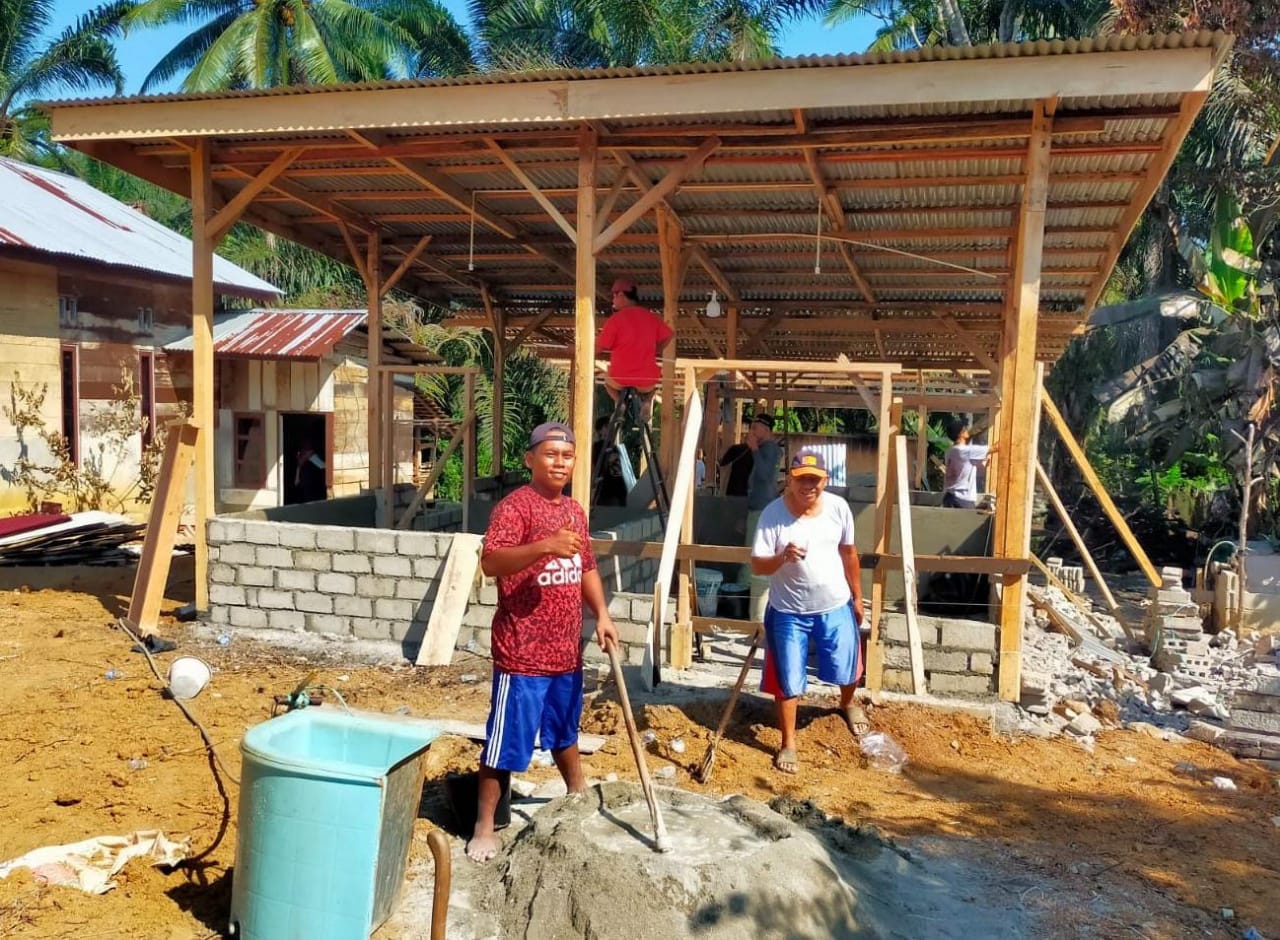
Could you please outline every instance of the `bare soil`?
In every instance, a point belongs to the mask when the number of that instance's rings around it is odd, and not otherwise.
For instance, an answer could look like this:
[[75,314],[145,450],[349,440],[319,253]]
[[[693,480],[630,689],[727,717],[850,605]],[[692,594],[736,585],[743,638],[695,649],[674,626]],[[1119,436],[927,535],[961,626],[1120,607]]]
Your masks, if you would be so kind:
[[[677,765],[676,785],[707,794],[741,793],[765,803],[780,796],[806,801],[908,847],[959,846],[1004,866],[1012,885],[1029,876],[1017,900],[1057,925],[1049,936],[1236,937],[1252,925],[1265,937],[1280,935],[1280,791],[1273,777],[1199,743],[1167,743],[1129,730],[1104,732],[1093,755],[1068,740],[999,739],[982,718],[893,704],[873,710],[872,723],[901,742],[911,759],[903,775],[887,775],[867,767],[841,718],[824,708],[802,709],[798,777],[782,776],[770,766],[778,740],[767,701],[745,696],[722,744],[708,787],[692,780],[727,693],[719,691],[672,704],[646,704],[639,721],[657,734],[650,766]],[[170,873],[134,861],[119,876],[120,887],[100,897],[37,884],[23,872],[0,882],[0,937],[198,940],[223,936],[234,856],[236,787],[228,781],[229,804],[220,795],[202,742],[113,623],[126,606],[134,575],[131,568],[0,569],[0,820],[0,861],[48,845],[153,827],[192,841],[194,860]],[[231,774],[239,774],[239,740],[246,729],[270,716],[272,695],[286,692],[311,670],[360,708],[483,721],[489,696],[485,662],[465,655],[453,666],[429,670],[356,663],[341,643],[309,656],[238,638],[223,648],[185,625],[169,624],[164,630],[217,669],[212,685],[192,704]],[[634,779],[634,769],[613,690],[607,684],[589,699],[583,730],[610,736],[605,749],[583,759],[589,776]],[[479,745],[447,737],[432,747],[429,787],[450,771],[474,769]],[[190,563],[175,566],[166,611],[191,598]],[[424,812],[413,841],[415,859],[426,855],[425,833],[443,820]],[[1235,780],[1235,792],[1213,788],[1215,774]],[[535,781],[555,775],[544,768],[530,773]],[[670,747],[677,737],[687,745],[681,754]],[[129,769],[133,758],[147,761],[145,769]]]

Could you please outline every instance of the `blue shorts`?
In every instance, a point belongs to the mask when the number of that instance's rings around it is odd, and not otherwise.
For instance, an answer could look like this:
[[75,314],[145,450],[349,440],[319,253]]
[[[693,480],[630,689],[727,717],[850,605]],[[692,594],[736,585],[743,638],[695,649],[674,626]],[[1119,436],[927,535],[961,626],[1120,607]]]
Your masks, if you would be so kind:
[[493,674],[490,715],[486,728],[486,742],[481,753],[481,763],[494,770],[522,772],[528,768],[537,740],[547,750],[558,751],[577,743],[583,703],[583,675],[581,670],[552,676],[534,676],[504,673],[496,669]]
[[767,607],[764,620],[765,638],[772,668],[767,670],[762,682],[762,691],[790,699],[803,693],[807,686],[807,666],[811,642],[817,652],[819,680],[841,686],[852,685],[857,679],[860,638],[851,604],[846,604],[823,613],[801,614],[783,612]]

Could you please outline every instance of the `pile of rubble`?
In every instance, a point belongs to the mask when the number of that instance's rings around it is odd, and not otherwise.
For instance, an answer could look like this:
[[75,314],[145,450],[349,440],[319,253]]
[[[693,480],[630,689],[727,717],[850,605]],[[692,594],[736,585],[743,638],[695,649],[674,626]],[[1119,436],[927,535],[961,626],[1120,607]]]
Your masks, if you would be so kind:
[[1151,591],[1142,629],[1126,640],[1118,622],[1098,612],[1081,610],[1081,598],[1070,599],[1054,587],[1031,587],[1034,616],[1025,624],[1020,729],[1038,735],[1069,734],[1091,749],[1093,736],[1104,727],[1125,725],[1160,737],[1182,734],[1222,746],[1243,758],[1280,762],[1280,636],[1269,635],[1241,640],[1231,633],[1205,634],[1194,600],[1182,587],[1180,570],[1164,569],[1164,585]]

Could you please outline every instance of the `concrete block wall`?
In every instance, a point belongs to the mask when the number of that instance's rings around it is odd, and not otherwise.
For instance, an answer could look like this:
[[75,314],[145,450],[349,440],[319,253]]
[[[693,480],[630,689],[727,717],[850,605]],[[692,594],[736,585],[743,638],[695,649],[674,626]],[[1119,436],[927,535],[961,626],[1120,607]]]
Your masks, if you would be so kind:
[[[443,532],[454,532],[461,531],[462,517],[462,503],[435,501],[424,506],[416,513],[411,525],[412,531]],[[413,502],[417,492],[417,487],[411,484],[399,484],[394,487],[394,519],[398,520]],[[383,505],[384,491],[379,491],[376,496],[376,502],[379,507]]]
[[[980,621],[923,616],[919,618],[923,656],[928,691],[936,696],[986,698],[994,694],[998,659],[998,632],[995,625]],[[887,691],[912,692],[911,664],[905,615],[887,611],[882,620],[881,635],[885,651],[882,687]]]
[[[406,531],[273,521],[227,516],[210,520],[210,621],[223,627],[321,633],[337,637],[395,641],[416,649],[423,639],[452,539],[451,533]],[[621,581],[638,586],[638,593],[606,591],[627,662],[639,663],[652,610],[652,573],[645,585],[637,567],[630,565]],[[497,585],[492,579],[482,579],[474,589],[458,635],[457,647],[489,653],[491,624],[497,606]],[[642,525],[599,534],[627,540],[644,538],[649,529]],[[440,518],[460,518],[461,506],[437,503]],[[587,614],[583,637],[594,637],[595,619]],[[587,648],[588,658],[608,660],[593,642]]]
[[[597,560],[606,591],[621,592],[634,592],[651,598],[658,565],[658,559],[640,559],[632,557],[611,556],[607,557],[601,556]],[[661,541],[664,533],[657,514],[653,514],[619,522],[607,529],[592,531],[593,538],[615,541]]]

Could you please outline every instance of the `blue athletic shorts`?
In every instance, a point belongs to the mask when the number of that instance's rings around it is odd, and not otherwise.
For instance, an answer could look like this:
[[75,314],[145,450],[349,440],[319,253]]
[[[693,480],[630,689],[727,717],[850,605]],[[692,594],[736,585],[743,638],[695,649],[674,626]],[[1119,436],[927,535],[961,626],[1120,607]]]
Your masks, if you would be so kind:
[[804,693],[807,686],[807,665],[812,643],[818,659],[818,676],[822,681],[841,686],[854,684],[858,673],[859,634],[851,605],[846,604],[826,612],[810,614],[787,613],[767,607],[764,620],[765,637],[772,669],[767,671],[762,683],[762,690],[788,699]]
[[558,751],[577,743],[583,703],[583,678],[581,670],[552,676],[534,676],[505,673],[495,669],[493,675],[490,716],[486,728],[486,741],[481,754],[481,763],[495,770],[522,772],[528,768],[537,740],[547,750]]

